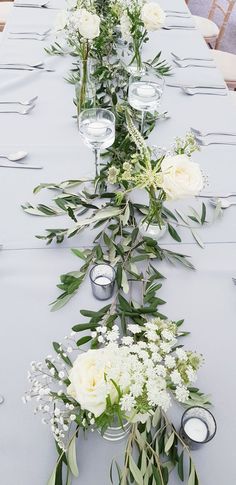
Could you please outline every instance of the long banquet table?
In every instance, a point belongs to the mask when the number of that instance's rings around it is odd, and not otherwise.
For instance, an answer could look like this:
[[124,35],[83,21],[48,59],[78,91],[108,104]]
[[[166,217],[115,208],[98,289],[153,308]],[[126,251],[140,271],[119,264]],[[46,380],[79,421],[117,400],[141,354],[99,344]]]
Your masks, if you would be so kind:
[[[27,72],[0,70],[0,99],[27,99],[35,95],[39,96],[35,109],[27,116],[0,113],[0,152],[7,153],[22,149],[29,151],[29,163],[41,162],[44,167],[42,171],[18,170],[1,168],[0,210],[0,242],[3,246],[0,256],[0,277],[1,313],[0,392],[6,399],[0,407],[0,483],[6,485],[45,485],[53,467],[56,455],[50,431],[32,412],[31,406],[23,406],[20,399],[27,387],[26,374],[31,360],[40,360],[50,352],[52,340],[61,341],[73,325],[79,322],[79,309],[84,308],[98,309],[98,303],[92,298],[88,280],[83,286],[78,296],[59,312],[50,313],[48,305],[58,294],[56,286],[60,274],[65,273],[76,267],[77,261],[68,248],[87,246],[92,243],[92,234],[84,233],[80,237],[68,240],[59,247],[53,245],[46,247],[34,234],[43,234],[45,227],[62,227],[69,222],[62,218],[40,218],[24,214],[20,206],[25,200],[36,202],[48,201],[46,192],[35,199],[31,190],[41,182],[56,182],[88,175],[93,172],[93,158],[91,153],[82,143],[77,130],[73,100],[74,88],[64,80],[74,59],[69,56],[49,57],[43,50],[50,43],[24,40],[16,41],[8,39],[8,33],[18,27],[37,25],[44,28],[53,26],[57,9],[13,8],[0,47],[0,60],[13,56],[44,60],[56,72]],[[196,245],[188,231],[181,230],[182,244],[175,243],[167,235],[161,242],[162,246],[190,255],[197,271],[191,271],[162,262],[158,267],[167,278],[159,295],[167,302],[164,313],[173,318],[185,318],[185,328],[191,331],[188,341],[189,347],[203,353],[205,364],[199,374],[198,386],[212,395],[213,410],[218,426],[215,440],[192,453],[203,485],[236,484],[235,451],[235,385],[234,381],[236,328],[235,324],[236,290],[232,282],[232,276],[236,276],[236,228],[235,207],[225,211],[223,217],[200,231],[205,250]],[[172,118],[158,122],[149,142],[168,147],[176,136],[183,136],[190,127],[213,127],[218,122],[226,126],[235,126],[236,115],[228,96],[186,96],[180,89],[166,86],[161,108],[168,111]],[[80,477],[72,483],[84,485],[107,485],[109,481],[109,467],[113,456],[121,459],[124,443],[109,444],[94,432],[85,440],[81,438],[78,450]],[[236,146],[224,145],[203,147],[195,156],[209,180],[208,190],[235,191],[236,169]],[[197,30],[161,30],[150,35],[150,41],[143,51],[147,59],[162,49],[162,56],[171,62],[171,51],[201,55],[207,53],[207,47]],[[222,82],[221,74],[215,69],[175,69],[172,80]],[[160,4],[165,8],[178,9],[187,8],[183,0],[161,0]],[[177,427],[180,421],[181,409],[173,407],[170,412]],[[191,200],[177,206],[184,210],[190,204],[200,207],[200,202]],[[51,0],[50,6],[57,8],[63,7],[63,0]],[[177,484],[177,479],[173,475],[171,485]]]

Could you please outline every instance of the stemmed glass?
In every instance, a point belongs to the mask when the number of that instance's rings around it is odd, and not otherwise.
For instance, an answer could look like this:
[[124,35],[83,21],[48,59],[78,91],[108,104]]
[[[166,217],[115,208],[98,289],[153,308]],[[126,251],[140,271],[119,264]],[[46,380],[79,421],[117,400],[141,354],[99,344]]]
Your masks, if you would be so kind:
[[100,158],[100,151],[109,147],[114,143],[115,137],[115,119],[114,114],[110,111],[106,109],[100,108],[93,108],[82,111],[78,119],[79,131],[86,145],[93,149],[95,156],[95,166],[96,178],[99,174]]
[[128,101],[131,106],[135,109],[141,111],[141,132],[143,135],[145,116],[145,112],[154,112],[159,107],[164,88],[164,78],[160,76],[152,69],[147,69],[144,73],[138,71],[130,77],[129,86],[128,97]]

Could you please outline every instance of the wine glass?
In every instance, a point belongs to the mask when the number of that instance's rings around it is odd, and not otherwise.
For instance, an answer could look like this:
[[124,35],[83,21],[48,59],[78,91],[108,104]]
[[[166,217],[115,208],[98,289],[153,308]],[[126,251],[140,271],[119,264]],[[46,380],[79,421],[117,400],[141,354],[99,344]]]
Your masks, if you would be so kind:
[[115,137],[115,118],[114,114],[110,111],[106,109],[100,108],[93,108],[82,111],[78,119],[79,131],[86,145],[93,149],[95,156],[95,168],[96,178],[99,174],[100,158],[100,151],[109,147],[114,143]]
[[159,107],[164,88],[164,78],[160,76],[152,69],[147,69],[145,73],[137,72],[133,75],[130,78],[129,84],[128,99],[129,104],[135,109],[141,111],[141,126],[140,130],[143,135],[145,116],[145,112],[154,112]]

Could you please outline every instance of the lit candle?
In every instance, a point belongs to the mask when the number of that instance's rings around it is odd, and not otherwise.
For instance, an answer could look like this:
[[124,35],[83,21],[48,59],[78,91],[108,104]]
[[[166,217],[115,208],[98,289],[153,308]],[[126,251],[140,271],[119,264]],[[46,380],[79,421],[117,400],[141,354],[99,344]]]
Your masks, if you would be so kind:
[[205,422],[198,418],[193,417],[193,418],[188,419],[184,425],[184,430],[188,437],[193,440],[197,442],[204,442],[206,439],[208,435],[208,428]]
[[107,285],[111,283],[111,281],[108,277],[104,276],[99,276],[94,280],[96,284],[101,285]]
[[104,124],[103,122],[95,121],[90,123],[89,124],[87,128],[87,132],[89,135],[93,135],[97,137],[101,137],[105,135],[107,130],[107,128]]
[[155,90],[153,86],[147,84],[143,84],[138,87],[137,88],[137,93],[139,97],[147,98],[151,98],[151,97],[155,96]]

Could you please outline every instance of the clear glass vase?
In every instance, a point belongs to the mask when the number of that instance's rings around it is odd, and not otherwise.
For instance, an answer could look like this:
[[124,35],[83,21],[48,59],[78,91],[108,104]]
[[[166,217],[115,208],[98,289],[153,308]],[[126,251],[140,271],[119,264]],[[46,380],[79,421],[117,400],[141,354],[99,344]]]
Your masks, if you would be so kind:
[[162,217],[162,211],[163,205],[162,194],[161,190],[158,195],[153,187],[151,187],[148,192],[149,194],[149,210],[147,216],[141,220],[139,226],[139,230],[140,234],[144,237],[149,237],[155,240],[158,240],[162,238],[166,232],[167,226],[165,222]]
[[[123,426],[121,426],[117,419],[114,421],[113,425],[108,427],[102,436],[105,440],[115,442],[115,441],[119,441],[125,438],[129,433],[132,425],[130,422],[126,421],[123,422]],[[99,433],[101,434],[100,430]]]
[[80,59],[80,81],[76,83],[75,88],[76,99],[77,107],[77,112],[78,116],[83,110],[93,108],[95,105],[95,98],[96,92],[95,83],[91,79],[91,62],[90,58]]
[[160,239],[165,235],[167,228],[166,224],[163,222],[160,228],[160,226],[157,222],[155,223],[149,223],[143,219],[140,221],[139,230],[140,234],[144,237],[149,237],[155,240],[159,240]]

